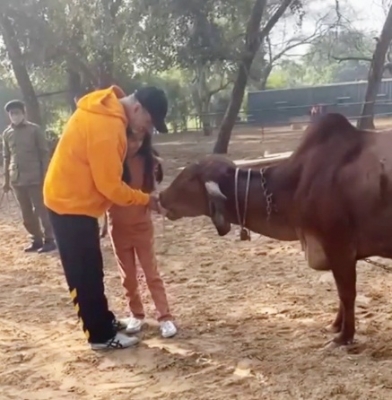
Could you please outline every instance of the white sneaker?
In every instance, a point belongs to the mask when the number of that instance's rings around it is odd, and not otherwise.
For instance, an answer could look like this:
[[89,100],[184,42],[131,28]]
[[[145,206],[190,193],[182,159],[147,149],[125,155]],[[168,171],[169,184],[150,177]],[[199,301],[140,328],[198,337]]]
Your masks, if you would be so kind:
[[137,337],[130,337],[122,333],[117,333],[113,338],[104,343],[91,343],[91,348],[94,350],[102,350],[119,349],[123,349],[131,347],[135,345],[140,341]]
[[177,333],[177,329],[173,322],[171,321],[164,321],[160,323],[160,328],[161,334],[163,338],[170,338],[176,335]]
[[116,332],[120,332],[126,329],[126,326],[127,328],[129,318],[125,320],[123,319],[114,319],[112,322],[114,328]]
[[125,331],[130,334],[135,333],[139,333],[141,330],[144,324],[144,320],[142,319],[138,319],[132,316],[128,321],[128,323]]

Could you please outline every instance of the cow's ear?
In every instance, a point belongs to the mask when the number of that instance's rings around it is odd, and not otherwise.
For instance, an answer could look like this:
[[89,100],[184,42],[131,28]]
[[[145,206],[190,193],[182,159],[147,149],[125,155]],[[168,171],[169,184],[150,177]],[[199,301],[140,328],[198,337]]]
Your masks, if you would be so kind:
[[210,216],[213,223],[216,228],[219,235],[223,236],[230,232],[231,228],[231,225],[226,216],[226,210],[225,203],[227,199],[220,189],[218,183],[211,181],[207,181],[209,182],[205,182],[205,186],[207,194],[210,210]]

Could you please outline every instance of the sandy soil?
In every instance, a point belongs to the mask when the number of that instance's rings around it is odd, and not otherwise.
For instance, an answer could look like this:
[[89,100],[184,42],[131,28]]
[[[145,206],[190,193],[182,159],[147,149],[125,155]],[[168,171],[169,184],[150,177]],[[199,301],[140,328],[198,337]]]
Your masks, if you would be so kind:
[[[68,294],[57,254],[44,256],[24,254],[25,236],[14,202],[10,199],[9,205],[5,199],[0,210],[1,247],[0,252],[0,398],[23,400],[71,400],[75,399],[124,400],[134,399],[223,400],[231,399],[254,400],[390,399],[392,386],[392,306],[390,302],[392,283],[388,272],[361,262],[359,266],[357,313],[358,321],[358,343],[348,350],[324,350],[323,345],[333,337],[322,329],[333,319],[337,306],[337,295],[330,273],[318,273],[308,268],[297,244],[279,242],[254,235],[251,242],[240,242],[235,231],[224,238],[217,237],[211,224],[204,218],[166,223],[164,231],[161,218],[156,221],[157,251],[169,298],[180,329],[178,337],[168,340],[160,339],[154,317],[154,311],[146,287],[142,288],[150,317],[149,326],[141,335],[142,343],[135,349],[99,354],[93,352],[87,347]],[[293,149],[301,133],[295,132],[267,133],[263,143],[260,132],[243,130],[234,136],[230,155],[233,159],[258,156],[265,150],[273,152]],[[168,181],[178,172],[178,168],[210,150],[213,140],[188,134],[176,137],[160,137],[158,147],[164,157]],[[106,265],[106,287],[111,306],[118,316],[126,316],[125,303],[109,241],[103,243]]]

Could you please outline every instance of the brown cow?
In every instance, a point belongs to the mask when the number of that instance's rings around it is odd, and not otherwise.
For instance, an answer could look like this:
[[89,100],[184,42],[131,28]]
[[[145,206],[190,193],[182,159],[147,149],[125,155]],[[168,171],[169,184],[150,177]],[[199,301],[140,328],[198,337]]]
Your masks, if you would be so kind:
[[[210,156],[185,168],[160,196],[161,205],[167,210],[167,217],[172,220],[183,217],[210,216],[219,234],[224,235],[230,231],[231,224],[242,225],[241,220],[246,212],[244,226],[255,232],[280,240],[301,240],[310,267],[316,270],[331,270],[334,276],[340,300],[338,314],[329,329],[337,334],[332,343],[336,345],[346,345],[353,341],[355,330],[356,261],[372,256],[392,258],[392,134],[358,130],[341,114],[327,114],[314,124],[309,125],[299,146],[292,156],[276,165],[256,171],[238,169],[230,162],[219,157]],[[249,187],[248,201],[245,201],[247,187]],[[239,202],[236,207],[236,192]],[[238,187],[235,191],[236,175]]]

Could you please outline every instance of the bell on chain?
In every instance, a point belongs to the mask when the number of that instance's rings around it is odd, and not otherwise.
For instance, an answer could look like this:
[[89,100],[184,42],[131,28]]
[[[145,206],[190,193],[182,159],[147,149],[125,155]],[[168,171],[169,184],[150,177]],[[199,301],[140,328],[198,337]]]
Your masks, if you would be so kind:
[[243,227],[240,231],[240,240],[243,241],[250,241],[251,239],[250,231],[247,229]]

